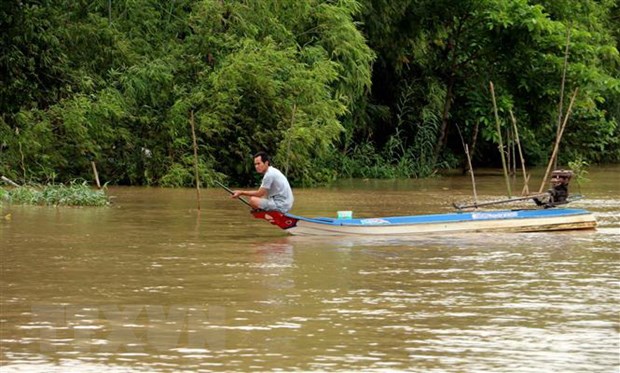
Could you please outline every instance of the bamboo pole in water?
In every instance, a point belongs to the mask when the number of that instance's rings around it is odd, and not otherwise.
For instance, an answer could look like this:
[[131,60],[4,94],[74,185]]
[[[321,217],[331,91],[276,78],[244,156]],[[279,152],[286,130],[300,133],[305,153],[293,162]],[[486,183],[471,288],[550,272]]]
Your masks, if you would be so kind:
[[93,170],[94,175],[97,187],[100,189],[101,189],[101,186],[97,170],[96,165],[94,161],[91,161],[91,165]]
[[470,176],[471,174],[472,186],[473,190],[474,204],[477,205],[478,203],[476,186],[473,168],[469,151],[468,146],[469,145],[465,144],[465,152],[468,162],[469,170]]
[[511,134],[511,151],[513,155],[512,162],[512,175],[515,176],[517,175],[517,159],[516,140],[516,136],[513,128],[510,132]]
[[578,88],[576,88],[573,93],[568,107],[567,112],[564,118],[564,121],[557,135],[553,151],[551,156],[539,190],[539,194],[544,189],[551,169],[555,162],[559,148],[559,145],[564,131],[571,113],[572,107],[578,92]]
[[498,136],[499,136],[499,147],[502,164],[508,195],[509,199],[512,195],[509,178],[508,176],[506,160],[504,154],[504,150],[502,138],[502,135],[495,96],[494,86],[492,82],[490,82],[490,89],[492,94],[492,98],[495,118]]
[[[563,72],[561,83],[560,95],[558,107],[558,121],[556,131],[556,137],[559,136],[560,130],[562,125],[563,113],[563,106],[565,86],[567,66],[568,66],[568,59],[571,33],[571,25],[569,24],[567,31],[567,35],[565,51],[564,59]],[[554,159],[554,169],[557,165]]]
[[507,157],[507,164],[508,174],[509,176],[513,176],[512,160],[512,142],[511,131],[510,127],[506,127],[506,151],[505,153]]
[[478,203],[476,186],[473,168],[470,154],[468,144],[466,144],[463,137],[459,127],[458,124],[455,124],[456,127],[464,149],[468,164],[468,170],[470,174],[472,182],[472,188],[473,192],[474,202],[476,204]]
[[[523,195],[529,194],[529,188],[528,184],[529,178],[527,175],[524,157],[520,143],[520,141],[517,124],[512,110],[509,111],[511,117],[513,128],[514,135],[517,148],[519,154],[521,165],[524,181],[524,186],[522,192]],[[516,173],[516,168],[515,171]]]
[[199,212],[201,208],[200,203],[200,186],[198,166],[198,160],[197,143],[195,131],[194,114],[193,109],[190,113],[190,122],[192,133],[193,144],[194,158],[194,164],[195,178],[197,197],[197,208]]

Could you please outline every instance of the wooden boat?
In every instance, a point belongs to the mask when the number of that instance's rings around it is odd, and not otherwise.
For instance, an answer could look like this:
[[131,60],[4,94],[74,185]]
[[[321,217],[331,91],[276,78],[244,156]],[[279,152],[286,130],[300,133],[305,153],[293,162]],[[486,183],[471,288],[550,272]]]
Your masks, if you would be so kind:
[[[354,219],[348,216],[344,218],[330,218],[322,217],[310,218],[274,211],[252,210],[253,217],[267,221],[294,235],[364,235],[373,236],[414,235],[428,233],[498,232],[537,232],[591,229],[596,228],[596,220],[591,212],[581,209],[560,208],[556,206],[569,203],[567,186],[573,171],[557,170],[552,173],[552,188],[547,193],[497,201],[485,202],[465,206],[453,205],[460,211],[453,213]],[[477,210],[466,212],[463,209],[529,200],[535,201],[540,208],[536,209],[492,210],[483,211]],[[230,189],[216,181],[219,185],[232,194]],[[241,198],[241,202],[251,207],[250,203]]]
[[369,218],[346,219],[319,217],[311,218],[272,211],[251,211],[255,218],[263,219],[293,235],[412,235],[428,233],[496,232],[530,232],[593,229],[596,227],[596,220],[591,212],[581,209],[557,208],[544,209],[499,210],[485,211],[461,212],[439,214]]

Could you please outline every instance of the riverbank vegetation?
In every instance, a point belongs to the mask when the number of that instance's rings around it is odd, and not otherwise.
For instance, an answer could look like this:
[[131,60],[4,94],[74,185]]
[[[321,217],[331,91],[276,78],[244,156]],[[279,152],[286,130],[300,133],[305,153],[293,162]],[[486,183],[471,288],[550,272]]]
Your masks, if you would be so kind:
[[620,7],[615,0],[569,0],[561,2],[541,0],[461,0],[344,1],[287,0],[281,1],[159,0],[7,1],[0,7],[0,21],[4,30],[0,38],[0,173],[20,182],[56,183],[81,178],[91,180],[95,163],[102,181],[112,184],[190,186],[195,181],[190,116],[195,120],[199,159],[198,173],[204,184],[220,179],[239,186],[256,183],[250,156],[259,149],[274,153],[275,164],[297,185],[311,185],[345,177],[426,177],[443,168],[454,168],[464,164],[464,143],[468,145],[475,167],[499,165],[498,139],[488,84],[494,82],[503,137],[511,126],[509,113],[514,112],[527,163],[535,166],[547,163],[561,117],[565,116],[571,91],[579,89],[562,143],[560,165],[578,159],[591,163],[620,161],[620,54]]
[[85,182],[79,183],[73,182],[66,185],[61,184],[37,185],[28,185],[15,187],[8,189],[0,188],[0,204],[4,202],[13,204],[32,205],[63,206],[104,206],[109,204],[109,199],[104,189],[93,189]]

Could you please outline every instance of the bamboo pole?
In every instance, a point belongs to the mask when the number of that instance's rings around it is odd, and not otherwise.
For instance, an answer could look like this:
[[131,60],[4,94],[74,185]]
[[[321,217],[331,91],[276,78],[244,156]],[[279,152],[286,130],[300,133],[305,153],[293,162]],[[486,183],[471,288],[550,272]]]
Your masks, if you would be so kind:
[[465,142],[458,124],[455,124],[455,128],[456,127],[464,149],[468,164],[468,170],[470,174],[472,182],[472,187],[473,193],[474,201],[476,204],[478,200],[477,198],[477,194],[474,173],[471,158],[468,145]]
[[521,146],[520,141],[517,124],[512,110],[509,111],[511,118],[513,126],[513,130],[518,151],[520,159],[523,176],[524,182],[524,186],[522,191],[522,195],[529,194],[529,189],[528,184],[529,178],[527,174],[526,169],[525,162]]
[[513,162],[512,167],[512,175],[515,176],[517,175],[517,159],[516,140],[516,136],[514,130],[515,129],[511,129],[511,151],[513,155],[512,162]]
[[467,158],[469,170],[469,172],[471,176],[473,193],[474,200],[474,204],[478,205],[477,193],[475,179],[472,164],[468,146],[469,145],[465,144],[465,153]]
[[101,186],[97,170],[96,165],[94,161],[91,161],[91,165],[93,170],[94,175],[97,187],[100,189],[101,189]]
[[500,153],[503,169],[506,185],[508,193],[508,197],[510,198],[512,194],[510,184],[510,182],[507,171],[507,166],[504,154],[502,136],[500,124],[497,107],[495,95],[494,86],[492,82],[490,82],[490,88],[492,95],[492,99],[497,130],[499,138],[499,147]]
[[506,127],[506,149],[507,163],[508,175],[511,176],[513,175],[512,162],[512,150],[511,131],[510,127]]
[[[565,88],[566,75],[568,63],[569,46],[570,44],[571,29],[570,24],[567,30],[567,37],[564,58],[563,72],[562,76],[560,93],[560,97],[558,107],[558,121],[556,131],[556,137],[558,136],[561,128],[563,116],[563,104]],[[558,165],[554,160],[554,168]]]
[[10,179],[4,176],[1,176],[0,178],[7,183],[15,187],[19,187],[21,186]]
[[192,133],[193,144],[194,160],[195,182],[196,186],[197,198],[197,208],[199,212],[201,208],[200,203],[200,183],[199,179],[198,160],[197,143],[195,131],[194,114],[193,109],[190,113],[190,122]]
[[545,187],[549,174],[557,156],[557,151],[558,153],[560,141],[571,113],[572,107],[578,92],[578,87],[574,91],[570,101],[564,121],[561,127],[555,142],[554,148],[545,173],[540,187],[539,192],[540,194]]
[[526,175],[524,181],[524,186],[523,186],[521,194],[525,196],[525,195],[529,194],[529,180],[531,175]]

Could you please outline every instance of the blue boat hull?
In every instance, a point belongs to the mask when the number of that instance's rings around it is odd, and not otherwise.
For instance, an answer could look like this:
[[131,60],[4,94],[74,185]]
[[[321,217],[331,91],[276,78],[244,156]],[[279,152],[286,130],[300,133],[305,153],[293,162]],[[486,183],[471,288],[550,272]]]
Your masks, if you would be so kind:
[[294,235],[408,235],[426,233],[490,232],[494,231],[523,232],[586,229],[592,229],[596,227],[596,220],[591,212],[581,209],[562,209],[503,210],[464,212],[455,213],[356,219],[312,218],[274,212],[261,212],[254,215],[258,218],[262,218]]

